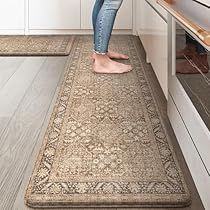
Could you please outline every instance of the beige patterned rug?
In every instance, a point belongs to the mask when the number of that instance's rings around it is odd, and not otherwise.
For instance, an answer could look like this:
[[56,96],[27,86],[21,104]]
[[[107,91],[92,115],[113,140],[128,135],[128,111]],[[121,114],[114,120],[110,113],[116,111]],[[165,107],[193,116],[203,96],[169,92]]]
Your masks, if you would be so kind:
[[27,36],[23,35],[1,35],[0,38],[0,55],[10,56],[25,55],[40,55],[38,56],[45,55],[69,55],[73,42],[74,38],[74,36],[66,35],[31,35]]
[[58,98],[46,132],[44,140],[25,196],[26,204],[32,207],[120,207],[138,207],[180,207],[190,204],[190,196],[172,148],[161,119],[148,82],[145,76],[142,61],[135,47],[133,36],[113,36],[111,42],[111,49],[127,53],[130,57],[130,61],[134,68],[131,73],[120,75],[93,74],[92,69],[92,62],[90,58],[93,39],[89,36],[77,36],[66,67],[66,72]]

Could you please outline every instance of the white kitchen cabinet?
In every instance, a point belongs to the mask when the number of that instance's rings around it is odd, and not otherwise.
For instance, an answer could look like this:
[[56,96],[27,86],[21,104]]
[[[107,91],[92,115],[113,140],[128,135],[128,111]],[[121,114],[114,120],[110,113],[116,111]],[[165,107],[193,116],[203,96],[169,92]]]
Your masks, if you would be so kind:
[[150,62],[154,70],[166,98],[168,98],[168,56],[167,47],[168,49],[167,40],[167,21],[164,17],[166,13],[162,14],[160,10],[156,8],[156,2],[150,1],[148,2],[144,0],[137,2],[137,13],[136,11],[137,16],[136,20],[137,30],[147,55],[147,62]]
[[[133,25],[133,0],[125,0],[122,5],[117,16],[114,28],[117,29],[132,29]],[[94,4],[95,0],[81,0],[81,29],[92,29],[92,19],[91,21],[92,15],[92,11]]]
[[[87,29],[92,29],[92,21],[91,19],[93,6],[96,0],[6,0],[4,1],[2,0],[0,7],[0,34],[57,34],[80,34],[87,33]],[[137,0],[124,0],[123,4],[117,16],[114,28],[116,29],[120,29],[122,33],[131,33],[133,28],[133,1],[135,2]]]
[[78,0],[29,0],[29,29],[80,29],[80,1]]
[[1,0],[0,7],[0,29],[3,30],[18,29],[16,30],[24,29],[24,0],[4,0],[6,1]]

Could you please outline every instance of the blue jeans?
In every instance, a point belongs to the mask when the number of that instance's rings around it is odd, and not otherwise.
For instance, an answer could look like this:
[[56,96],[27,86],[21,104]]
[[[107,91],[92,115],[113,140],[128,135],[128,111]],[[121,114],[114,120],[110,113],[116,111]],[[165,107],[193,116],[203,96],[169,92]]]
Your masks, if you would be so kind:
[[113,27],[115,21],[116,15],[123,1],[124,0],[96,0],[93,10],[92,16],[92,20],[94,32],[94,51],[99,54],[106,54],[108,51],[108,47]]

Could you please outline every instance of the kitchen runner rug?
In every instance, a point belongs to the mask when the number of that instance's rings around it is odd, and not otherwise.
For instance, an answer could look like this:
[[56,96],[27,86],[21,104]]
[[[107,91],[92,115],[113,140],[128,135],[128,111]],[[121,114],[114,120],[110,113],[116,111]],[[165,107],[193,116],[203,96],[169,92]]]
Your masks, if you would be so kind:
[[130,56],[130,61],[134,68],[132,72],[120,75],[93,74],[92,69],[91,51],[92,45],[92,36],[77,36],[66,67],[64,79],[44,138],[43,144],[39,153],[25,196],[26,204],[32,207],[107,207],[136,206],[145,207],[150,206],[154,207],[163,206],[177,207],[189,205],[190,201],[189,193],[185,182],[163,124],[148,81],[145,75],[142,60],[138,53],[132,36],[113,36],[111,40],[111,46],[113,50],[124,52]]
[[75,36],[63,35],[1,35],[0,38],[0,56],[4,55],[5,56],[18,56],[22,55],[26,56],[26,55],[30,56],[35,55],[39,56],[46,55],[69,55],[73,43],[74,37]]

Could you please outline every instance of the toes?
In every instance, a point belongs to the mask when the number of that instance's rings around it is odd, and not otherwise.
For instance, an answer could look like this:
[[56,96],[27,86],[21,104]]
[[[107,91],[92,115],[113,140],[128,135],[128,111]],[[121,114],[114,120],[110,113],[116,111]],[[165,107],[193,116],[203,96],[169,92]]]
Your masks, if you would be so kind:
[[119,55],[120,60],[121,59],[125,59],[125,60],[129,59],[129,57],[125,55]]
[[132,71],[132,68],[131,67],[126,70],[123,72],[126,73]]
[[129,58],[127,55],[123,55],[122,58],[125,59],[129,59]]
[[109,52],[108,56],[112,59],[120,59],[127,60],[130,58],[126,55],[122,54],[113,52]]

